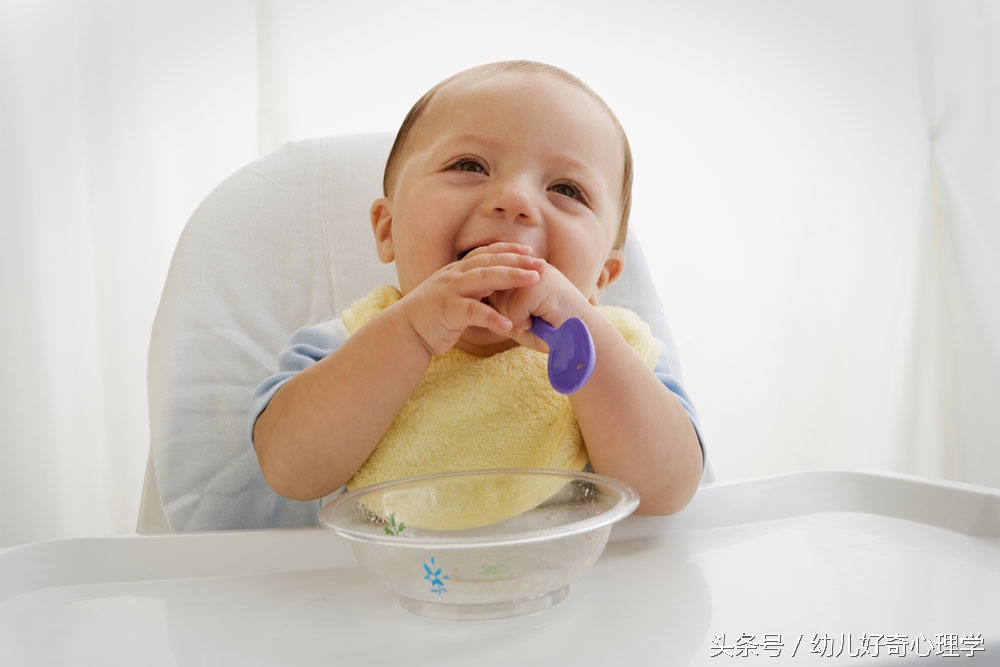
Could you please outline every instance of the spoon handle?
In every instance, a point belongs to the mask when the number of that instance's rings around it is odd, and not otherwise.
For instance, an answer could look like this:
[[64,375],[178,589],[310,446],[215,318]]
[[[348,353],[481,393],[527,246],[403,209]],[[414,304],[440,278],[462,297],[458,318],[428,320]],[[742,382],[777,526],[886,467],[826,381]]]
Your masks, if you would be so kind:
[[543,319],[538,317],[532,317],[532,324],[529,330],[548,344],[551,344],[552,337],[556,330],[556,329]]

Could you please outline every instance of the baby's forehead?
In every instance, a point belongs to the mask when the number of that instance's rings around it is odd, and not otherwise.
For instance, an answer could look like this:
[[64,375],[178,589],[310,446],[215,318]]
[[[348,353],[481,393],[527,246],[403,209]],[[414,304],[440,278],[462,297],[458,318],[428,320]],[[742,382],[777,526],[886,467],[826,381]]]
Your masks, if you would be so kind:
[[[467,114],[471,108],[481,108],[484,100],[488,103],[491,98],[501,107],[509,100],[522,99],[535,102],[539,97],[553,99],[576,98],[576,103],[567,111],[565,105],[553,104],[550,108],[552,114],[563,113],[568,121],[567,127],[577,125],[576,121],[583,117],[600,119],[587,126],[586,137],[591,138],[594,132],[615,138],[623,146],[627,144],[624,132],[613,113],[600,97],[584,84],[570,77],[547,71],[474,71],[463,72],[441,84],[427,102],[412,129],[419,133],[421,128],[433,134],[434,129],[446,131],[451,125],[451,116]],[[486,125],[493,119],[487,115],[476,120]]]

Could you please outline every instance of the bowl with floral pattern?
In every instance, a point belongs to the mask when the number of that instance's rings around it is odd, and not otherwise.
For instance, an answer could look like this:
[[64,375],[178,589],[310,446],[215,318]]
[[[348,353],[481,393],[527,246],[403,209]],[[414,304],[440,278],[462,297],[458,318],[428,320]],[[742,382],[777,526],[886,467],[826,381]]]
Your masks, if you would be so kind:
[[631,514],[639,504],[638,493],[625,482],[593,473],[538,469],[494,469],[444,472],[387,481],[349,491],[328,502],[320,511],[320,523],[334,533],[350,541],[360,565],[375,579],[396,592],[403,608],[423,616],[460,620],[503,618],[538,612],[553,606],[567,596],[570,582],[597,561],[604,550],[613,525]]

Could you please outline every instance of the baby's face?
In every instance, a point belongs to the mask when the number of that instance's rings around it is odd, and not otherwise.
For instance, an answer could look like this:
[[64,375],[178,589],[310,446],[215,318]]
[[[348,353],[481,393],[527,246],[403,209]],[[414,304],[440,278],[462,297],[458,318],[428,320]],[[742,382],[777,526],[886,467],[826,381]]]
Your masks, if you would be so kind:
[[395,261],[400,287],[404,294],[443,266],[460,259],[471,250],[497,241],[516,242],[532,247],[533,253],[557,268],[594,303],[608,275],[601,276],[610,257],[621,257],[613,248],[620,221],[625,148],[619,131],[604,107],[588,93],[550,74],[508,72],[482,79],[457,80],[439,91],[411,130],[398,163],[393,189],[382,202],[391,220],[388,236],[378,243],[382,261]]

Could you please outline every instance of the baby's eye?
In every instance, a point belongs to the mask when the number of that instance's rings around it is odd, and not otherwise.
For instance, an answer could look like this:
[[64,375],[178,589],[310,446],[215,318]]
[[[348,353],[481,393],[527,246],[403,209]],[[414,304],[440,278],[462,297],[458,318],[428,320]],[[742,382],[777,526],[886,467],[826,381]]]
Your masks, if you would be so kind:
[[465,158],[458,161],[452,165],[452,169],[468,172],[485,174],[486,172],[485,168],[479,161],[472,159]]
[[585,202],[585,198],[579,187],[569,183],[557,183],[550,187],[551,191],[561,195],[580,200]]

